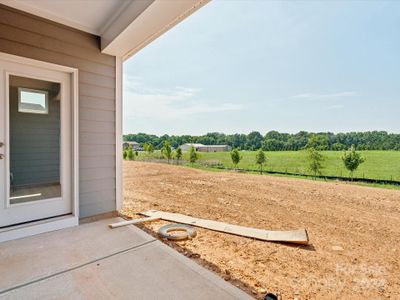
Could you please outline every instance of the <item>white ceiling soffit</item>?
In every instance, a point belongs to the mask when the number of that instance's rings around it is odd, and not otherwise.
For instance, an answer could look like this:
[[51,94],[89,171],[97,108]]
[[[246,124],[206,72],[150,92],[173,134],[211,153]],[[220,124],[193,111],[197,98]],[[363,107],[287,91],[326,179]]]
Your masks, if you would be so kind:
[[211,0],[0,0],[0,3],[52,21],[90,33],[101,36],[101,49],[103,53],[121,57],[126,59],[144,47],[152,41],[210,1]]
[[0,3],[56,22],[87,32],[97,35],[101,35],[102,31],[107,27],[109,22],[112,21],[134,0],[0,0]]
[[122,57],[126,59],[133,55],[152,41],[210,1],[211,0],[144,0],[131,2],[114,21],[110,23],[108,28],[104,30],[101,39],[102,52],[108,54]]

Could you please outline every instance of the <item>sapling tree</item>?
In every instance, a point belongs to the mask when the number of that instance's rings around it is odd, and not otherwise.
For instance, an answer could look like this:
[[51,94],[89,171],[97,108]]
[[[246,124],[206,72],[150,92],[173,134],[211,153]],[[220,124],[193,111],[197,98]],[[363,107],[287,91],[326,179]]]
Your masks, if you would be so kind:
[[266,157],[264,152],[261,147],[257,152],[256,157],[256,164],[258,164],[260,169],[260,174],[262,174],[263,170],[263,165],[266,161]]
[[146,152],[147,152],[149,156],[154,152],[154,146],[150,143],[148,143],[147,146]]
[[172,157],[172,149],[170,143],[167,141],[165,141],[162,149],[161,150],[161,154],[162,152],[163,156],[167,158],[168,164],[169,162]]
[[180,147],[179,146],[176,150],[176,157],[178,165],[180,160],[181,160],[182,156],[182,151]]
[[132,148],[133,147],[129,147],[127,151],[127,156],[128,160],[134,160],[134,152]]
[[192,162],[192,164],[196,162],[198,158],[198,154],[195,148],[192,146],[190,149],[189,156],[189,160],[191,164]]
[[230,154],[232,162],[234,165],[237,170],[237,168],[239,163],[242,158],[240,155],[240,153],[238,149],[237,148],[233,149],[230,153]]
[[358,168],[360,164],[362,164],[365,160],[361,155],[360,153],[356,152],[354,145],[352,145],[350,149],[343,154],[342,159],[343,162],[346,169],[350,172],[351,180],[353,180],[354,171]]
[[317,176],[322,174],[321,172],[323,168],[322,162],[324,161],[324,156],[318,151],[313,147],[311,147],[307,149],[307,157],[308,165],[307,167],[308,171],[312,173],[314,177],[315,180]]

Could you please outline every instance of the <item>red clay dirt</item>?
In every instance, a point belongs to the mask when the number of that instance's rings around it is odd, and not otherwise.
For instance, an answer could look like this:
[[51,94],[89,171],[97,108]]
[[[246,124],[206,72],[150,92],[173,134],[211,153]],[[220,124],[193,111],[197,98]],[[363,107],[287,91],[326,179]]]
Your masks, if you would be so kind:
[[[227,172],[210,172],[178,166],[133,161],[124,163],[124,214],[137,218],[136,213],[150,209],[173,212],[240,225],[271,230],[286,230],[307,228],[311,243],[307,246],[298,246],[260,241],[198,228],[197,237],[187,241],[167,243],[225,278],[260,299],[267,291],[277,293],[284,299],[359,299],[400,298],[400,191],[359,186],[343,183],[317,181]],[[146,223],[141,227],[154,234],[166,221]]]

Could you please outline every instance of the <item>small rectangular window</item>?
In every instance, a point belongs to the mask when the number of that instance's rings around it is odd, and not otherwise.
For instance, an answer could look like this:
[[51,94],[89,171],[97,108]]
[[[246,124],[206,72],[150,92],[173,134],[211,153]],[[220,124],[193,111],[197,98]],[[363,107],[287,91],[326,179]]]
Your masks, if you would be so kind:
[[43,114],[48,114],[48,91],[37,90],[25,88],[18,88],[18,112],[28,113]]

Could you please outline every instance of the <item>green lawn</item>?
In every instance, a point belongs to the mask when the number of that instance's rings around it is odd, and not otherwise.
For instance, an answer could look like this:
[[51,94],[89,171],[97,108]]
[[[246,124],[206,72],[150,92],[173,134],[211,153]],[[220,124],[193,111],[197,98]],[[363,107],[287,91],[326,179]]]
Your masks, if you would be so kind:
[[[359,151],[366,160],[357,170],[354,175],[356,177],[386,180],[393,180],[400,181],[400,151]],[[306,152],[302,151],[278,151],[274,152],[265,152],[267,158],[267,162],[264,167],[265,170],[287,172],[291,173],[310,174],[307,170]],[[345,170],[341,158],[343,151],[323,151],[322,153],[325,158],[322,174],[328,176],[339,176],[348,177],[349,173]],[[199,153],[199,163],[208,164],[215,164],[219,163],[228,168],[233,168],[229,152],[220,152],[218,153]],[[257,169],[260,167],[255,164],[256,151],[241,151],[242,159],[238,167],[245,169]],[[161,157],[160,151],[155,151],[151,157],[157,158]],[[148,155],[144,153],[139,153],[139,159],[145,159]],[[189,153],[183,153],[183,159],[188,160]]]
[[[400,181],[400,151],[361,151],[362,155],[366,160],[355,173],[355,177],[362,177],[376,179],[390,179]],[[280,151],[278,152],[266,152],[267,162],[264,168],[271,171],[279,171],[295,173],[308,174],[307,169],[306,153],[303,151]],[[323,175],[338,176],[349,176],[343,165],[341,158],[343,152],[339,151],[325,151],[321,153],[325,156]],[[227,167],[233,167],[228,151],[220,153],[199,153],[199,162],[208,163],[220,163]],[[239,164],[239,168],[252,169],[258,169],[258,165],[255,164],[255,152],[251,151],[243,151],[241,154],[243,158]],[[184,158],[188,159],[188,153],[184,153]]]

